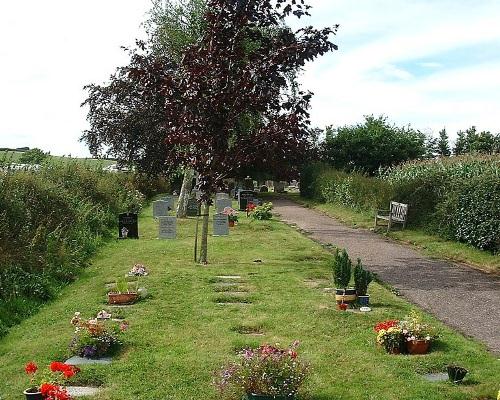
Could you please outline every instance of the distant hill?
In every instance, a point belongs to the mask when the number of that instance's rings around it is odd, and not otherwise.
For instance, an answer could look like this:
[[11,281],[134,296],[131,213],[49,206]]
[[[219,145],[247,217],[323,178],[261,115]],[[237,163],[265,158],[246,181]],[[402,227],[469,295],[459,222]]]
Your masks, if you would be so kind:
[[[116,161],[111,159],[80,158],[75,157],[57,156],[53,156],[51,155],[49,156],[52,160],[62,162],[75,161],[84,163],[85,162],[99,164],[105,167],[116,163]],[[29,147],[23,147],[18,149],[0,148],[0,164],[5,161],[9,163],[15,163],[19,162],[19,159],[24,152],[29,150]]]

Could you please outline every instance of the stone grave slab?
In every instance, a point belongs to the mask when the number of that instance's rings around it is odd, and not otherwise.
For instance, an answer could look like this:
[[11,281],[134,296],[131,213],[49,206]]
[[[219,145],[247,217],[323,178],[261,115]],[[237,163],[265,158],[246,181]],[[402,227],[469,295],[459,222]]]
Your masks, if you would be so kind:
[[77,356],[74,356],[65,361],[65,364],[70,365],[80,365],[101,364],[111,364],[112,362],[112,358],[110,357],[104,357],[96,359],[93,359],[85,358]]
[[138,233],[138,214],[134,213],[120,213],[119,216],[119,221],[118,225],[119,233],[119,239],[125,239],[130,238],[137,239],[139,238]]
[[238,206],[240,211],[245,211],[247,207],[248,202],[252,202],[256,195],[254,191],[246,190],[240,190],[238,193]]
[[169,203],[166,201],[162,200],[158,200],[153,202],[153,218],[157,218],[168,215],[169,207]]
[[159,238],[162,239],[175,239],[176,237],[176,232],[177,218],[173,216],[163,216],[158,218],[159,224]]
[[174,208],[174,198],[171,196],[165,196],[165,197],[161,199],[161,200],[166,202],[168,206],[169,211],[173,210]]
[[430,382],[439,382],[448,381],[449,379],[448,374],[444,372],[439,372],[437,373],[430,373],[422,375],[424,378],[425,379]]
[[200,212],[200,204],[196,198],[190,198],[189,200],[188,198],[187,209],[187,215],[190,216],[197,216]]
[[229,199],[229,194],[224,192],[219,192],[217,193],[216,194],[216,200],[223,199]]
[[215,278],[220,279],[230,279],[228,280],[235,279],[241,279],[241,276],[237,275],[218,275],[220,276],[216,276]]
[[225,236],[229,235],[229,229],[228,216],[224,214],[215,214],[213,217],[213,235],[216,236]]
[[65,387],[69,395],[73,398],[77,397],[90,396],[94,396],[100,393],[102,389],[95,387],[73,386],[67,386]]
[[232,200],[228,198],[224,198],[220,199],[217,199],[216,202],[216,212],[218,213],[222,213],[226,207],[232,208]]

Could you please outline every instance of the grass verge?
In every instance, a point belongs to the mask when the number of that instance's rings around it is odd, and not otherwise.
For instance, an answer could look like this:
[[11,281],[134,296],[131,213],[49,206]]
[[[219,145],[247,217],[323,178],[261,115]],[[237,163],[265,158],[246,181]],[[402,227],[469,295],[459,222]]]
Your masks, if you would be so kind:
[[[63,290],[59,298],[47,305],[38,313],[14,328],[0,343],[0,399],[18,399],[28,382],[22,369],[26,361],[33,360],[43,365],[53,360],[65,360],[72,331],[69,321],[75,310],[88,317],[105,307],[105,283],[123,275],[136,261],[146,264],[152,273],[140,281],[150,294],[149,298],[118,312],[130,322],[124,349],[111,365],[84,367],[80,381],[103,386],[103,391],[94,398],[99,400],[156,399],[182,400],[199,399],[215,400],[221,398],[211,385],[212,373],[225,361],[233,359],[236,350],[265,342],[287,344],[298,338],[301,342],[300,352],[313,366],[301,400],[361,399],[365,398],[391,400],[494,399],[500,379],[500,362],[487,352],[484,346],[453,331],[427,315],[427,319],[439,328],[442,337],[430,354],[422,356],[391,356],[375,346],[373,327],[378,320],[404,317],[413,307],[375,282],[371,287],[373,312],[366,314],[343,313],[336,310],[333,295],[322,289],[331,284],[327,262],[331,255],[320,246],[278,221],[252,221],[243,216],[229,237],[209,237],[209,265],[203,268],[192,261],[195,219],[181,220],[178,224],[178,240],[157,240],[157,226],[149,206],[140,217],[140,240],[113,242],[104,247],[77,281]],[[422,378],[421,373],[442,371],[448,363],[461,364],[470,370],[466,385],[456,386],[447,382],[430,383]],[[217,304],[221,293],[216,291],[224,275],[239,276],[232,280],[249,290],[243,294],[251,303]]]
[[[407,228],[404,230],[394,230],[388,233],[386,232],[385,228],[379,228],[377,232],[393,239],[413,246],[421,250],[427,255],[431,257],[467,264],[475,268],[488,273],[500,274],[500,256],[492,254],[486,251],[482,251],[466,244],[448,240],[427,233],[418,229]],[[329,203],[321,203],[317,201],[303,198],[298,194],[293,193],[284,195],[289,199],[294,201],[307,207],[315,209],[335,218],[347,225],[358,228],[370,229],[374,227],[374,214],[364,211],[359,211],[346,207]],[[397,225],[396,229],[400,229]]]

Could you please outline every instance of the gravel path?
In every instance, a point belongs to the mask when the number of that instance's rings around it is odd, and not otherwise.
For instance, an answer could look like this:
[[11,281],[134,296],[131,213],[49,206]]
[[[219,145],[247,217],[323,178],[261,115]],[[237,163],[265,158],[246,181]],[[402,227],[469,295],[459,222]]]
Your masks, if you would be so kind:
[[500,278],[485,274],[465,266],[428,258],[413,249],[366,230],[347,227],[336,220],[316,211],[301,206],[289,200],[275,199],[273,203],[275,212],[280,214],[282,220],[308,232],[313,239],[325,244],[330,243],[338,247],[346,248],[352,260],[360,257],[366,267],[377,274],[380,279],[398,289],[402,296],[431,313],[448,325],[484,343],[493,353],[500,354]]

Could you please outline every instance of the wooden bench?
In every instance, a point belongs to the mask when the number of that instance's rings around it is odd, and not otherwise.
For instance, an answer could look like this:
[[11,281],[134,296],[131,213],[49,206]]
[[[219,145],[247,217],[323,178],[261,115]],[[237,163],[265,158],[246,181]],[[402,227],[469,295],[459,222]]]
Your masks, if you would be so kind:
[[378,224],[378,220],[384,220],[388,221],[387,226],[387,231],[389,231],[394,223],[401,223],[403,226],[403,230],[406,226],[407,217],[408,211],[408,205],[406,204],[391,201],[390,206],[390,210],[377,210],[375,218],[375,226],[379,225]]

